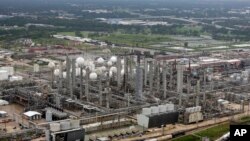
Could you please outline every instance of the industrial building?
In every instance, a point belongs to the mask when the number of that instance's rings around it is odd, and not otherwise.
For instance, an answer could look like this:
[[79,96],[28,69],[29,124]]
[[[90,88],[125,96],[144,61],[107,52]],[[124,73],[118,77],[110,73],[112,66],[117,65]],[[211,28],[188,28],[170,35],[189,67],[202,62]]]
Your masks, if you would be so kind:
[[[56,141],[57,140],[100,140],[104,139],[119,140],[144,134],[146,130],[153,128],[161,128],[167,125],[184,124],[184,125],[195,124],[216,117],[222,117],[229,116],[244,112],[244,105],[249,104],[249,81],[250,67],[249,52],[240,52],[231,50],[230,52],[202,53],[195,53],[183,55],[155,55],[139,51],[133,51],[124,54],[102,55],[89,53],[73,55],[58,54],[53,58],[36,58],[32,65],[26,64],[30,68],[22,72],[16,71],[15,66],[4,66],[0,67],[0,80],[1,96],[9,105],[18,104],[21,108],[21,116],[17,113],[8,114],[13,115],[13,120],[24,128],[41,130],[46,136],[46,140]],[[44,61],[40,65],[36,61]]]

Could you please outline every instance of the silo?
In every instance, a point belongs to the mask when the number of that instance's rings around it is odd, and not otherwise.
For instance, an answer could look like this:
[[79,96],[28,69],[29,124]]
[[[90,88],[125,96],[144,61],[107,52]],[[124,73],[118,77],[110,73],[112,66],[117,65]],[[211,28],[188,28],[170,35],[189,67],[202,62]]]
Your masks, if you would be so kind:
[[47,122],[51,122],[52,120],[52,112],[49,110],[47,110],[46,113],[46,120]]

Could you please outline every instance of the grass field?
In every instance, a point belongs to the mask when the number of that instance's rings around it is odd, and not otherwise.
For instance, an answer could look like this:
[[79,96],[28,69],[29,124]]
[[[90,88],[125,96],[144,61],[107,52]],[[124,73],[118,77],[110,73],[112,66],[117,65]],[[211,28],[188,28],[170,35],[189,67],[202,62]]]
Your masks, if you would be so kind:
[[111,35],[100,36],[102,37],[97,37],[97,39],[105,41],[108,41],[117,44],[124,44],[130,46],[136,46],[141,47],[148,46],[152,44],[155,44],[166,41],[170,41],[171,40],[168,36],[164,35],[152,35],[134,34],[109,34]]
[[[229,131],[229,123],[225,123],[225,124],[218,125],[201,131],[194,133],[195,134],[193,135],[189,135],[184,136],[179,138],[174,139],[171,141],[199,141],[202,139],[198,137],[197,138],[197,136],[204,137],[207,137],[211,139],[209,140],[214,140],[220,137]],[[196,136],[194,136],[195,135],[196,135],[198,135]]]
[[[122,44],[130,46],[134,46],[143,47],[148,46],[154,44],[160,43],[161,42],[173,40],[169,36],[165,35],[159,35],[151,34],[153,35],[135,34],[127,34],[117,33],[113,33],[111,34],[105,34],[97,36],[93,36],[93,33],[91,38],[103,41],[107,41],[116,44]],[[75,32],[61,32],[57,34],[64,35],[75,36]],[[90,32],[82,31],[81,30],[81,34],[85,37],[89,37],[88,36]]]

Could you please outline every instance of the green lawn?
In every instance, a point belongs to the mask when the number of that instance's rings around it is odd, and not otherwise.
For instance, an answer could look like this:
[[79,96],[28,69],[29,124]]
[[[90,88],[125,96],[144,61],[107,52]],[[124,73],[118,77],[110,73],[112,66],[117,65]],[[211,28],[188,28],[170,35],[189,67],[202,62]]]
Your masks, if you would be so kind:
[[174,141],[200,141],[200,138],[193,135],[188,135],[178,138],[171,140]]
[[115,34],[106,35],[99,37],[97,37],[97,39],[105,41],[108,41],[117,44],[123,44],[131,46],[137,46],[142,47],[147,46],[153,44],[155,44],[166,41],[170,41],[171,40],[170,37],[169,37],[165,35],[153,35],[135,34],[129,34],[113,33]]
[[[229,131],[229,123],[224,123],[226,124],[221,124],[204,130],[194,133],[196,135],[202,137],[207,137],[211,139],[209,140],[214,140],[220,137]],[[200,138],[193,135],[187,135],[185,136],[171,140],[174,141],[198,141],[202,140]]]

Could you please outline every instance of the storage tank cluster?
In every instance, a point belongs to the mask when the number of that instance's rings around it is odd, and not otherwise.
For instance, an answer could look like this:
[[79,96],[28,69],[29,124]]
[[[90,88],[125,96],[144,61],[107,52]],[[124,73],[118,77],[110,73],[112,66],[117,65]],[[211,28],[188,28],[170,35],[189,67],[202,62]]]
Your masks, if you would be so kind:
[[[78,57],[76,60],[76,65],[75,71],[76,71],[75,75],[80,77],[81,71],[80,67],[84,68],[82,70],[83,76],[86,76],[86,69],[90,69],[88,70],[90,71],[88,75],[89,75],[90,80],[96,80],[99,74],[100,75],[105,75],[109,74],[110,77],[114,76],[115,72],[116,74],[118,70],[116,66],[114,66],[117,62],[117,56],[112,56],[110,59],[106,60],[104,58],[100,57],[95,60],[89,59],[85,59],[81,57]],[[124,75],[124,61],[122,58],[121,62],[122,68],[120,71],[121,71],[121,75]],[[54,75],[57,76],[59,76],[59,69],[55,69],[54,71]],[[65,72],[62,72],[63,78],[67,78],[67,72],[63,71]],[[49,63],[48,67],[54,67],[56,66],[52,64],[54,63]],[[66,66],[66,62],[64,62],[63,65]],[[72,72],[73,69],[69,70]],[[109,69],[109,70],[106,69],[110,68]]]
[[68,130],[73,129],[80,128],[80,120],[71,120],[69,121],[63,121],[59,123],[51,123],[50,126],[50,131],[55,132]]
[[149,115],[163,113],[170,112],[174,111],[174,104],[166,104],[164,105],[154,106],[147,108],[143,108],[142,110],[142,114],[145,115]]
[[12,82],[15,81],[19,81],[23,80],[23,77],[21,76],[14,76],[14,68],[10,66],[3,66],[5,67],[0,67],[0,81],[8,80]]
[[242,71],[240,75],[240,73],[235,73],[231,75],[230,76],[230,80],[234,83],[238,83],[247,84],[248,82],[249,72],[247,71]]
[[149,108],[144,108],[142,109],[142,113],[137,115],[137,121],[138,125],[142,126],[146,128],[160,127],[163,125],[169,124],[173,124],[177,122],[178,120],[179,115],[178,111],[175,111],[175,109],[174,104],[164,104],[166,105],[153,106]]
[[184,116],[184,123],[188,124],[191,123],[198,122],[203,120],[203,114],[201,112],[201,106],[195,106],[197,107],[192,107],[186,108]]

